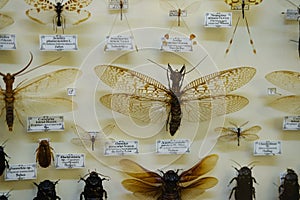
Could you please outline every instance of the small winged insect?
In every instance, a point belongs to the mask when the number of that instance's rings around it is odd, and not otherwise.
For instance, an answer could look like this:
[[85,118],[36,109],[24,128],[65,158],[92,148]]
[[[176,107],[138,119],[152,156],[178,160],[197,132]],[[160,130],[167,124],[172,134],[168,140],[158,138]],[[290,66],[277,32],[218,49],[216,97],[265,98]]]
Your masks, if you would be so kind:
[[81,137],[79,138],[73,138],[71,141],[73,144],[83,146],[91,147],[91,148],[93,152],[95,148],[95,144],[100,143],[101,143],[99,146],[103,147],[103,145],[106,139],[105,136],[106,135],[110,134],[115,126],[114,124],[110,124],[106,126],[100,131],[102,132],[94,132],[96,131],[90,132],[86,131],[82,128],[80,126],[76,125],[76,130]]
[[120,20],[123,20],[124,11],[128,8],[128,0],[108,0],[109,5],[109,9],[112,10],[116,11],[114,10],[116,10],[120,12]]
[[11,196],[10,195],[11,190],[6,193],[2,193],[4,194],[0,195],[0,200],[9,200],[7,199]]
[[234,168],[238,173],[237,177],[235,177],[229,182],[229,186],[235,179],[236,181],[236,186],[232,189],[229,197],[230,200],[234,191],[234,194],[235,200],[250,200],[255,199],[255,189],[253,186],[253,182],[256,183],[257,183],[254,177],[252,177],[252,171],[253,167],[251,167],[249,168],[250,163],[248,166],[243,166],[243,167],[239,165],[241,169],[237,169],[235,166]]
[[159,113],[166,122],[167,128],[172,136],[174,135],[180,126],[182,117],[192,122],[197,122],[211,119],[211,117],[219,116],[224,114],[238,111],[248,104],[248,100],[244,97],[237,95],[230,95],[228,93],[241,87],[252,79],[256,71],[253,67],[242,67],[225,70],[201,77],[191,82],[182,89],[183,82],[186,74],[192,71],[195,67],[187,72],[185,65],[179,70],[173,70],[169,64],[167,70],[168,87],[150,77],[135,71],[117,66],[105,65],[95,66],[95,71],[99,78],[106,84],[121,93],[106,94],[100,98],[101,103],[112,110],[129,116],[142,122],[153,122]]
[[92,0],[66,0],[68,1],[60,0],[55,0],[55,2],[48,0],[24,0],[28,4],[35,7],[26,11],[26,15],[31,19],[39,23],[44,24],[53,24],[53,28],[57,33],[57,27],[61,27],[63,32],[66,24],[76,25],[87,20],[91,15],[90,11],[84,10],[81,9],[91,4]]
[[[12,131],[14,122],[15,112],[18,118],[20,114],[26,116],[35,115],[38,113],[48,113],[52,112],[56,109],[61,112],[66,111],[70,111],[72,108],[72,102],[71,100],[59,97],[50,97],[49,94],[56,92],[58,88],[62,88],[73,82],[80,73],[80,70],[74,68],[57,70],[50,73],[45,74],[36,77],[30,80],[20,82],[14,89],[13,85],[16,77],[24,75],[34,70],[44,66],[58,60],[58,59],[53,60],[31,69],[27,70],[32,62],[34,56],[30,53],[31,58],[28,64],[22,69],[17,72],[4,74],[5,73],[0,72],[0,76],[2,76],[5,84],[5,89],[1,88],[0,93],[0,110],[1,108],[0,116],[2,115],[5,107],[6,115],[6,121],[9,131]],[[21,120],[19,117],[19,122],[23,125]],[[40,96],[35,95],[40,93]],[[55,107],[55,109],[49,109]]]
[[38,188],[37,196],[36,197],[35,196],[33,200],[54,200],[61,199],[60,197],[56,195],[55,185],[60,181],[53,182],[49,180],[45,180],[39,183],[40,184],[34,183]]
[[287,169],[287,171],[284,177],[282,178],[281,179],[281,184],[278,189],[279,193],[279,199],[282,200],[298,200],[300,199],[299,188],[298,177],[294,170],[292,169]]
[[4,152],[4,146],[5,148],[4,144],[8,141],[6,139],[5,143],[4,141],[0,147],[0,176],[2,175],[5,169],[5,168],[9,168],[9,165],[7,160],[6,157],[10,157]]
[[[0,13],[0,29],[2,29],[14,23],[14,21],[11,17],[4,14]],[[5,6],[8,1],[9,0],[0,0],[0,9]]]
[[[83,178],[81,177],[79,181],[84,181],[85,183],[84,191],[80,194],[80,200],[84,199],[83,198],[83,196],[85,200],[97,199],[98,200],[103,200],[103,196],[106,200],[107,198],[107,193],[105,189],[104,191],[103,185],[104,184],[102,184],[104,180],[110,180],[106,178],[102,178],[99,176],[100,174],[94,171],[93,171],[91,172],[83,177]],[[89,176],[89,177],[85,179],[84,179],[88,174]]]
[[300,98],[300,72],[294,71],[280,70],[282,71],[275,71],[268,74],[265,77],[268,81],[282,89],[286,90],[295,94],[296,95],[291,95],[285,96],[278,98],[272,102],[271,103],[270,105],[271,107],[284,112],[295,114],[300,114],[300,104],[299,106]]
[[240,126],[238,126],[235,124],[231,122],[231,123],[234,127],[227,128],[225,127],[219,127],[215,129],[215,131],[221,133],[221,134],[218,138],[219,141],[227,142],[228,141],[233,141],[237,140],[238,142],[238,147],[240,144],[240,140],[241,138],[247,141],[253,141],[259,139],[259,137],[255,134],[261,130],[261,127],[259,126],[254,126],[250,128],[243,130],[242,127],[246,125],[249,122],[246,122]]
[[191,199],[192,196],[197,196],[205,192],[205,190],[213,187],[217,184],[218,180],[214,177],[200,177],[205,174],[212,170],[215,166],[218,159],[218,155],[214,154],[207,156],[200,161],[191,168],[179,174],[179,170],[169,170],[166,172],[160,171],[162,175],[144,168],[138,164],[128,159],[124,159],[120,161],[121,165],[128,170],[132,170],[130,172],[126,171],[124,172],[136,179],[126,179],[122,181],[123,187],[137,195],[141,195],[145,197],[151,197],[157,200],[178,200]]
[[[244,19],[246,24],[247,30],[252,48],[253,49],[253,53],[256,54],[256,49],[255,49],[253,40],[251,36],[250,29],[249,27],[247,18],[245,14],[245,9],[248,8],[249,10],[251,4],[252,5],[257,5],[263,1],[261,0],[225,0],[225,3],[231,6],[232,9],[241,9],[242,13],[242,19]],[[226,54],[228,53],[233,42],[234,37],[240,20],[240,16],[239,16],[236,24],[231,38],[228,46],[226,50]]]
[[36,150],[36,160],[39,164],[41,167],[45,168],[50,167],[52,159],[54,162],[54,158],[52,150],[54,149],[50,146],[49,141],[50,140],[45,139],[41,139],[39,143],[39,147]]

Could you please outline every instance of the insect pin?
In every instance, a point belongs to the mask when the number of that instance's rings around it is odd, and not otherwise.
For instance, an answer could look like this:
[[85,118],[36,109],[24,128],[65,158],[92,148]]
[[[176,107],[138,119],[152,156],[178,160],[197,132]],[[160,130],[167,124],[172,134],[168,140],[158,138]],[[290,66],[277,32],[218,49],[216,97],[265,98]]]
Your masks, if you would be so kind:
[[35,184],[38,188],[37,195],[33,200],[58,200],[62,199],[60,197],[56,195],[55,185],[60,181],[58,180],[55,182],[53,182],[49,180],[44,180],[38,184],[34,182],[34,186]]
[[36,150],[36,161],[38,162],[41,167],[46,168],[50,166],[51,164],[52,159],[54,163],[54,156],[52,151],[53,149],[50,145],[48,139],[41,139],[39,143],[39,147]]
[[279,199],[282,200],[298,200],[300,199],[299,188],[298,177],[294,170],[292,169],[287,169],[287,171],[285,175],[281,179],[281,184],[278,189],[279,193]]
[[[85,182],[85,185],[84,190],[80,195],[80,200],[83,200],[83,196],[85,200],[95,199],[99,200],[103,200],[103,198],[107,199],[107,193],[105,189],[104,191],[103,185],[104,184],[102,184],[104,180],[110,180],[109,177],[106,176],[108,178],[101,178],[99,175],[105,176],[101,174],[100,174],[95,171],[92,171],[84,176],[83,178],[82,176],[78,182],[82,181],[81,180]],[[87,176],[89,176],[85,179],[83,179]]]
[[4,152],[5,145],[4,147],[5,143],[9,140],[7,140],[3,142],[0,147],[0,176],[2,175],[5,169],[5,168],[9,168],[9,165],[7,160],[6,157],[7,157],[11,158]]

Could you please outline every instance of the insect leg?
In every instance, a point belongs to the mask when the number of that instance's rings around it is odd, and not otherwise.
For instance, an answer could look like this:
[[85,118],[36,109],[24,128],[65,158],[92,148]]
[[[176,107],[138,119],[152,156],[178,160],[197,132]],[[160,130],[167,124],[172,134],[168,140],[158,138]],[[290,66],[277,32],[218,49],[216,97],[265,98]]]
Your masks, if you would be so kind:
[[107,194],[106,190],[103,190],[103,191],[105,198],[106,200],[107,198]]
[[254,199],[256,199],[255,194],[255,189],[256,188],[252,187],[252,195]]
[[226,55],[228,53],[231,46],[233,42],[233,39],[235,35],[237,28],[240,18],[240,15],[238,19],[235,27],[231,38],[229,42],[229,44],[226,50]]
[[234,187],[231,191],[230,195],[229,196],[229,200],[230,200],[233,193],[233,191],[235,191],[237,187]]
[[250,30],[246,16],[245,19],[247,30],[249,36],[251,47],[252,45],[253,53],[256,54],[256,49],[255,49],[253,40],[251,36]]

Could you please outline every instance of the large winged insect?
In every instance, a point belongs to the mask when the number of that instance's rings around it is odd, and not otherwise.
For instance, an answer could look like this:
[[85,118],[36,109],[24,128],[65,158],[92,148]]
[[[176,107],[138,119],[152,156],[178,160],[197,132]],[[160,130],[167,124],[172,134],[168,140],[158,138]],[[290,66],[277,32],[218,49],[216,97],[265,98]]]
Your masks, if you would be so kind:
[[172,136],[174,135],[180,126],[182,117],[192,122],[197,122],[211,119],[213,117],[222,115],[238,111],[248,104],[247,98],[237,95],[227,94],[230,92],[239,88],[251,80],[257,70],[251,67],[240,67],[217,72],[196,79],[188,84],[182,89],[184,79],[186,74],[192,70],[186,71],[185,65],[179,70],[173,70],[169,64],[167,70],[168,87],[148,76],[132,70],[112,65],[101,65],[94,68],[96,73],[103,82],[117,91],[116,93],[104,95],[100,99],[101,103],[110,109],[147,123],[154,121],[155,113],[159,113],[166,122],[167,128]]
[[124,172],[135,179],[126,179],[122,181],[123,187],[137,195],[141,195],[145,197],[150,197],[151,199],[162,200],[179,200],[190,199],[195,196],[197,196],[205,192],[205,190],[214,187],[219,181],[214,177],[201,177],[210,171],[214,168],[216,164],[218,159],[218,155],[213,154],[205,157],[191,168],[179,174],[179,170],[169,170],[165,172],[160,171],[161,174],[151,171],[128,159],[122,159],[120,162],[121,166],[127,170]]
[[[12,19],[10,16],[0,13],[0,29],[2,29],[14,23],[13,17]],[[5,6],[8,1],[9,0],[0,0],[0,9]]]

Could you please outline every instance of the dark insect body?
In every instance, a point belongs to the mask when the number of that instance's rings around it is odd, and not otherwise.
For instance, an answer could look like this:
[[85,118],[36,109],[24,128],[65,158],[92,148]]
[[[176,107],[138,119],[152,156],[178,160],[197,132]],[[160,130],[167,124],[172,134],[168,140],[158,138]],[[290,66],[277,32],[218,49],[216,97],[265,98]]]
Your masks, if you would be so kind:
[[120,161],[121,165],[126,169],[125,173],[131,176],[136,179],[125,179],[122,183],[123,187],[137,195],[141,195],[144,197],[148,197],[153,198],[157,200],[177,200],[190,199],[194,196],[197,196],[205,192],[205,190],[215,186],[218,181],[215,177],[205,177],[201,178],[199,177],[207,173],[213,169],[216,164],[218,157],[215,153],[211,155],[207,156],[200,161],[191,168],[179,174],[179,170],[169,170],[166,172],[160,171],[162,175],[144,168],[138,164],[128,159],[124,159]]
[[6,141],[0,146],[0,176],[2,175],[5,169],[5,168],[9,168],[9,165],[7,160],[6,157],[10,157],[4,152],[4,145]]
[[290,169],[287,169],[287,171],[286,175],[282,178],[281,178],[283,181],[281,185],[280,185],[278,189],[279,193],[279,199],[282,200],[298,200],[300,199],[299,188],[298,177],[294,170]]
[[51,161],[54,160],[53,151],[52,153],[53,148],[50,145],[48,140],[42,140],[39,142],[39,146],[36,150],[36,160],[39,164],[41,167],[46,168],[50,166],[51,165]]
[[35,196],[33,200],[58,200],[62,199],[60,197],[56,195],[55,185],[57,184],[59,180],[55,182],[49,181],[50,180],[45,180],[39,183],[40,184],[34,183],[38,188],[37,196],[36,197]]
[[107,193],[105,189],[104,191],[103,185],[104,184],[102,184],[104,180],[108,180],[110,179],[102,178],[101,178],[97,172],[93,171],[88,174],[85,176],[89,175],[89,177],[85,179],[81,177],[79,181],[81,180],[85,182],[85,185],[84,190],[80,195],[80,200],[83,200],[83,196],[85,200],[103,200],[103,196],[106,200],[107,198]]
[[4,193],[0,196],[0,200],[8,200],[8,199],[10,196],[10,191],[12,190],[8,191],[7,193]]

